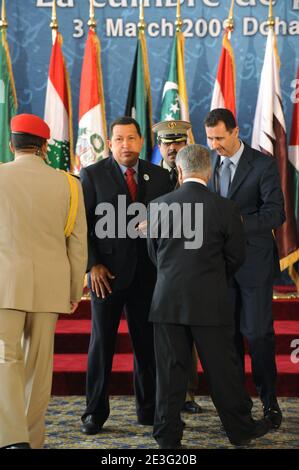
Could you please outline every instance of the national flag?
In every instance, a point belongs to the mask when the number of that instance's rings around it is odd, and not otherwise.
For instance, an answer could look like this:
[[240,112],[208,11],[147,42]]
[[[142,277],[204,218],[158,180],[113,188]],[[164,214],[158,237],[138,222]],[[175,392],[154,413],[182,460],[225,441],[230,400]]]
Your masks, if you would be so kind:
[[269,28],[265,54],[261,77],[253,129],[252,147],[276,158],[278,163],[282,188],[285,202],[286,220],[284,224],[276,230],[276,236],[278,244],[281,271],[289,267],[289,272],[293,279],[299,290],[299,282],[294,276],[293,264],[299,259],[299,246],[298,237],[295,220],[292,193],[292,180],[290,176],[285,121],[282,103],[279,72],[280,64],[276,41],[276,37],[272,28]]
[[105,104],[103,88],[103,82],[100,57],[101,53],[100,41],[95,31],[90,27],[86,43],[81,75],[79,106],[79,119],[78,134],[76,146],[76,165],[75,172],[79,173],[81,167],[85,167],[108,156],[107,137],[107,130],[105,112]]
[[13,156],[9,149],[10,133],[10,122],[12,117],[16,114],[17,106],[17,100],[11,62],[5,27],[2,26],[1,34],[0,53],[0,137],[1,143],[0,162],[4,163],[13,160]]
[[144,144],[140,154],[140,158],[148,160],[151,155],[153,147],[152,120],[152,105],[150,85],[150,77],[145,34],[143,31],[139,31],[137,46],[134,61],[129,87],[125,113],[127,116],[131,116],[137,121],[140,126],[141,132],[144,139]]
[[44,118],[51,130],[51,136],[48,147],[48,161],[51,166],[58,169],[62,169],[67,171],[72,170],[73,165],[72,130],[72,116],[71,97],[68,76],[62,51],[62,38],[61,33],[57,32],[51,54],[47,87]]
[[294,202],[295,214],[297,222],[297,231],[299,231],[299,66],[298,64],[297,78],[298,79],[294,81],[295,87],[294,93],[292,95],[294,104],[291,130],[289,148],[289,160],[290,160],[294,175]]
[[[161,121],[168,120],[182,120],[190,122],[188,103],[188,98],[185,74],[184,47],[185,39],[183,34],[180,30],[175,36],[171,52],[170,64],[168,78],[164,86],[162,99],[161,116]],[[157,145],[156,145],[153,152],[152,159],[152,163],[158,163],[162,158]],[[188,132],[188,142],[193,144],[194,140],[191,129]]]
[[235,97],[236,95],[235,62],[234,55],[229,36],[230,32],[226,30],[223,37],[221,54],[215,83],[211,103],[211,110],[218,108],[225,108],[230,110],[236,118],[236,101]]

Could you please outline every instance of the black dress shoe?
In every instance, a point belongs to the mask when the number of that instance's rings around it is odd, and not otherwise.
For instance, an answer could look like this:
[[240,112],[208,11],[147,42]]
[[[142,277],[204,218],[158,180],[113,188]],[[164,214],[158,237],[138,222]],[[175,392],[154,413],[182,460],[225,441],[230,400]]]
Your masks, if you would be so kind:
[[3,448],[6,449],[31,449],[30,445],[28,444],[30,443],[21,442],[23,443],[17,443],[9,445]]
[[267,433],[271,428],[271,424],[269,420],[267,419],[263,419],[255,421],[255,427],[252,433],[247,437],[243,439],[229,439],[232,445],[237,446],[246,446],[250,444],[251,440],[261,437]]
[[183,406],[182,411],[194,414],[198,414],[203,412],[203,411],[200,405],[193,400],[191,401],[186,401]]
[[268,408],[264,408],[264,418],[269,420],[271,423],[271,428],[273,429],[277,429],[280,427],[282,420],[282,413],[279,407],[278,403]]
[[87,435],[93,435],[99,433],[102,428],[102,426],[95,415],[91,414],[90,414],[85,417],[83,421],[83,425],[81,427],[81,432]]

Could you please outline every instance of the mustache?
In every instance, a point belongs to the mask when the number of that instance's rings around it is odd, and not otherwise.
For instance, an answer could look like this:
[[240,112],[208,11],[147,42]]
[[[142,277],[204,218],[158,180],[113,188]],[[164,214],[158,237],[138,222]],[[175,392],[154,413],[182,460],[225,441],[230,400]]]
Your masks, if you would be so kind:
[[172,156],[172,155],[176,156],[177,155],[177,151],[175,150],[171,150],[169,151],[168,152],[168,156]]

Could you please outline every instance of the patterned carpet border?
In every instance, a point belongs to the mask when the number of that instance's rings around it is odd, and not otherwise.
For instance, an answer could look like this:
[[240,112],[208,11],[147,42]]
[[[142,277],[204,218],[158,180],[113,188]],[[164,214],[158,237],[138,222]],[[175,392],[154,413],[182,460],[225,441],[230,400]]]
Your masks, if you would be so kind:
[[[80,431],[80,417],[84,409],[85,398],[80,396],[71,396],[67,397],[52,397],[46,417],[46,441],[45,448],[50,449],[157,449],[157,445],[152,437],[152,426],[141,426],[136,423],[134,396],[113,396],[110,400],[111,413],[100,434],[93,436],[84,436]],[[210,398],[201,396],[196,399],[203,407],[204,412],[199,415],[181,414],[186,424],[182,443],[184,449],[228,449],[233,448],[220,427],[220,421]],[[248,448],[255,449],[299,449],[299,398],[280,398],[279,400],[284,417],[281,429],[269,433],[265,436],[252,442]],[[253,413],[255,418],[260,418],[262,413],[260,401],[254,398],[254,406]]]

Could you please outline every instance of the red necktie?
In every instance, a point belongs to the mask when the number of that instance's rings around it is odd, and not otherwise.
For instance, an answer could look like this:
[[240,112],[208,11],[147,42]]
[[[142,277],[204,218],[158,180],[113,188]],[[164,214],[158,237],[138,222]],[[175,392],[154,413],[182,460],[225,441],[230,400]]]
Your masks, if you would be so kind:
[[126,173],[125,171],[126,177],[126,179],[128,187],[131,197],[133,201],[136,201],[137,197],[137,185],[134,178],[135,170],[132,168],[127,168]]

